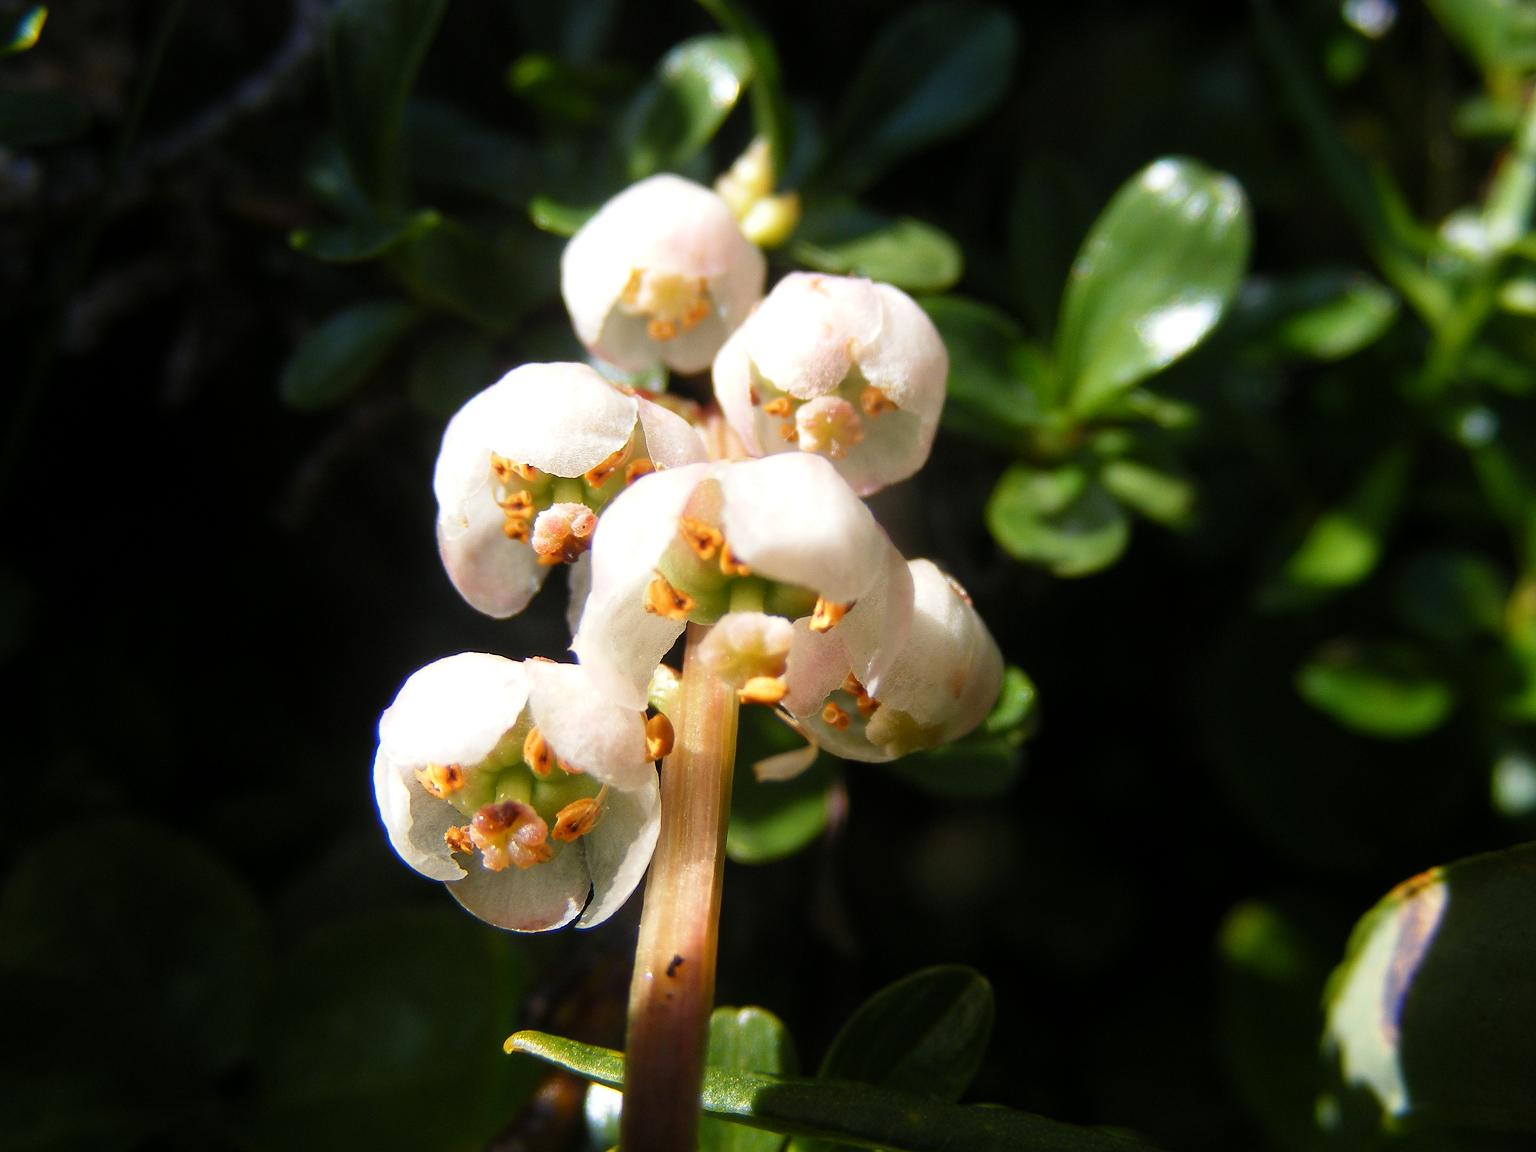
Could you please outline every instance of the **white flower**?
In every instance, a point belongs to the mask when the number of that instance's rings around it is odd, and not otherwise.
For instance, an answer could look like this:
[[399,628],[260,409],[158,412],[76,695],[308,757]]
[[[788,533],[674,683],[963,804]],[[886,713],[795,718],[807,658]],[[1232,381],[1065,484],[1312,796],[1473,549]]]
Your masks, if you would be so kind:
[[829,457],[856,491],[864,495],[915,473],[927,459],[943,405],[949,360],[938,332],[921,308],[898,288],[859,279],[796,272],[784,278],[722,348],[712,368],[716,397],[727,420],[754,455],[800,450]]
[[412,674],[380,721],[374,776],[375,799],[392,846],[405,862],[425,876],[444,881],[465,908],[488,922],[520,932],[557,928],[581,914],[577,926],[593,926],[612,915],[635,889],[652,855],[659,827],[659,792],[652,760],[664,753],[670,729],[648,725],[640,711],[617,708],[591,689],[580,667],[538,660],[520,663],[485,653],[464,653],[439,660]]
[[573,562],[586,551],[598,511],[629,482],[648,471],[704,459],[704,444],[696,431],[678,415],[639,395],[619,388],[582,363],[523,365],[468,401],[446,427],[434,477],[439,548],[447,573],[463,597],[478,610],[499,618],[519,613],[538,591],[551,565]]
[[569,241],[561,261],[561,291],[578,337],[595,355],[626,370],[639,371],[663,362],[677,372],[692,373],[708,367],[723,342],[763,294],[767,266],[761,252],[744,237],[730,209],[714,192],[676,176],[659,175],[635,184],[605,204]]
[[914,596],[910,630],[905,644],[888,665],[879,684],[868,688],[851,661],[839,660],[823,639],[797,625],[789,662],[791,691],[784,703],[817,743],[839,756],[860,761],[885,761],[959,738],[985,719],[1001,688],[1004,663],[996,644],[963,590],[931,562],[917,559],[909,564]]
[[824,458],[800,454],[677,468],[648,477],[624,493],[605,511],[591,549],[591,588],[572,647],[600,687],[625,706],[643,707],[652,672],[689,622],[720,623],[710,641],[710,661],[751,699],[770,704],[789,690],[789,683],[749,685],[749,681],[783,679],[780,663],[789,656],[787,631],[768,618],[796,621],[827,635],[846,664],[874,685],[880,682],[884,667],[904,639],[911,606],[911,581],[904,564],[868,510]]

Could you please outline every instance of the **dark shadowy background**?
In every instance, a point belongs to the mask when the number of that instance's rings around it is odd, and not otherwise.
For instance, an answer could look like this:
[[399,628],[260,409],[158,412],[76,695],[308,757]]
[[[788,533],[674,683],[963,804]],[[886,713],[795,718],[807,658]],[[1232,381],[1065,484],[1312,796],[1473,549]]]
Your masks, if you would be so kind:
[[[597,931],[516,940],[482,929],[393,858],[376,821],[368,777],[378,713],[417,666],[463,648],[558,656],[566,642],[557,589],[509,624],[478,618],[439,572],[429,477],[447,407],[413,394],[408,357],[386,366],[345,404],[309,413],[283,404],[277,383],[296,341],[338,307],[395,291],[378,265],[327,265],[289,248],[287,233],[327,219],[304,177],[328,132],[321,3],[189,4],[173,25],[136,135],[113,155],[171,5],[75,0],[54,7],[37,49],[0,61],[0,83],[68,94],[87,110],[82,135],[0,155],[0,233],[5,431],[0,619],[7,785],[0,807],[0,1143],[9,1148],[578,1148],[571,1093],[500,1053],[502,1036],[530,1025],[617,1045],[637,903]],[[797,857],[728,872],[718,997],[767,1007],[788,1021],[811,1068],[846,1015],[875,988],[923,964],[972,963],[995,983],[999,1024],[971,1095],[1081,1123],[1115,1123],[1179,1150],[1261,1147],[1309,1107],[1321,981],[1356,918],[1390,885],[1421,868],[1519,838],[1520,828],[1489,811],[1487,751],[1456,719],[1426,739],[1392,743],[1349,734],[1300,703],[1290,685],[1296,659],[1343,622],[1374,619],[1368,592],[1297,619],[1258,613],[1254,594],[1291,533],[1345,482],[1385,384],[1372,363],[1240,370],[1213,358],[1178,381],[1209,415],[1189,458],[1203,502],[1197,529],[1181,536],[1140,523],[1126,558],[1103,574],[1071,582],[1010,561],[987,536],[979,510],[1005,458],[945,435],[926,473],[881,503],[909,552],[935,554],[967,584],[1007,655],[1038,684],[1042,719],[1019,780],[1003,798],[940,799],[875,766],[849,768],[827,832]],[[884,174],[865,199],[945,227],[967,252],[960,292],[1018,311],[1008,258],[1012,229],[1058,237],[1066,253],[1118,184],[1158,154],[1189,154],[1240,179],[1255,208],[1254,270],[1272,274],[1367,260],[1346,216],[1323,189],[1279,100],[1244,5],[1084,3],[1017,7],[1022,49],[1005,98],[979,125]],[[1334,98],[1344,135],[1390,165],[1419,211],[1433,220],[1480,188],[1494,150],[1450,135],[1446,110],[1477,81],[1425,13],[1410,4]],[[555,52],[556,4],[454,0],[415,89],[527,142],[560,135],[504,82],[509,63],[531,51]],[[826,116],[890,4],[760,4],[794,100]],[[592,59],[623,96],[675,41],[712,28],[702,10],[677,2],[622,5]],[[529,246],[536,301],[518,327],[494,336],[494,375],[559,343],[553,244]],[[1282,910],[1291,983],[1267,1000],[1226,957],[1223,940]],[[1059,218],[1019,219],[1012,196],[1021,167],[1045,156],[1072,166],[1084,201]],[[1290,15],[1310,51],[1349,33],[1332,5],[1298,4]],[[1409,520],[1404,538],[1442,534],[1443,518]],[[716,161],[728,162],[747,130],[733,120]],[[1472,524],[1461,542],[1497,548],[1497,532]]]

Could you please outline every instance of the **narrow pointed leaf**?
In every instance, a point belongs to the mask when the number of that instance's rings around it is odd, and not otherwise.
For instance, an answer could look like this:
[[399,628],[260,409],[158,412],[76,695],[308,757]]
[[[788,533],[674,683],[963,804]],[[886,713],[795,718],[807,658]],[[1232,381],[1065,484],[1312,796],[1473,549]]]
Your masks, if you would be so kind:
[[334,263],[358,263],[378,258],[397,246],[438,226],[442,218],[435,212],[427,209],[397,223],[365,222],[296,230],[289,237],[290,245],[295,249],[322,261]]
[[1233,179],[1186,158],[1164,158],[1150,165],[1122,187],[1093,226],[1074,263],[1065,294],[1056,345],[1062,386],[1074,411],[1085,416],[1189,352],[1206,337],[1226,313],[1242,278],[1250,244],[1250,225],[1245,195]]
[[[705,1112],[756,1128],[895,1152],[1052,1152],[1153,1152],[1148,1146],[1116,1133],[1071,1125],[1002,1107],[957,1105],[883,1088],[706,1068],[700,1104]],[[507,1039],[505,1051],[525,1053],[611,1087],[623,1087],[624,1054],[537,1032],[523,1031]]]

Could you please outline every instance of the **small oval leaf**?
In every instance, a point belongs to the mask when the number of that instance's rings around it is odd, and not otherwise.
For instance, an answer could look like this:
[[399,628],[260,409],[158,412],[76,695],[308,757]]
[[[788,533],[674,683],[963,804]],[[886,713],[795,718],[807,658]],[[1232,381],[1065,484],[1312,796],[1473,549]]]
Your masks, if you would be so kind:
[[1088,480],[1082,469],[1071,465],[1057,470],[1043,470],[1017,463],[1004,472],[987,503],[984,517],[993,536],[1010,555],[1024,562],[1040,564],[1059,576],[1072,577],[1088,575],[1112,564],[1124,550],[1129,540],[1129,520],[1120,504],[1101,486]]
[[280,396],[290,407],[306,410],[321,409],[341,402],[362,386],[419,318],[413,306],[398,301],[382,301],[352,306],[330,318],[305,336],[289,359],[279,383]]
[[1368,645],[1341,639],[1324,646],[1297,672],[1296,687],[1304,699],[1345,726],[1361,733],[1389,739],[1411,739],[1436,729],[1447,719],[1456,702],[1452,686],[1434,673],[1423,655],[1416,648],[1398,643]]
[[915,292],[941,292],[959,279],[963,269],[963,258],[958,244],[942,230],[912,218],[890,218],[847,202],[832,202],[808,212],[790,247],[790,255],[804,266],[833,274],[862,276]]

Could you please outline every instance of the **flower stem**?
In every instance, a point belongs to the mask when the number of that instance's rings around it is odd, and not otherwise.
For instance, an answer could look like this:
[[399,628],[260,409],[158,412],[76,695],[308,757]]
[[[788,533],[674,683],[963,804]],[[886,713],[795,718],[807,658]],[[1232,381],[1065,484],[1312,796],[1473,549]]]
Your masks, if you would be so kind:
[[690,624],[675,720],[676,741],[661,770],[661,832],[647,882],[629,1002],[627,1051],[620,1147],[626,1152],[676,1152],[695,1148],[708,1022],[713,1003],[718,925],[739,705],[735,691],[700,663],[698,652],[707,627]]

